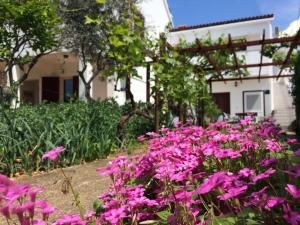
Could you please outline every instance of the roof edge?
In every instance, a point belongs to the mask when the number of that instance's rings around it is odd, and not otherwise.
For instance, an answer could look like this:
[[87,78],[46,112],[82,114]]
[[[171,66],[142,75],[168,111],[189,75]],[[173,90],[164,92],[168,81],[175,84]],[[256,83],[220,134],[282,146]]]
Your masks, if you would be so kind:
[[175,28],[170,30],[170,32],[174,32],[190,30],[203,28],[216,26],[230,24],[244,22],[258,20],[266,19],[270,19],[274,18],[274,14],[267,14],[265,15],[256,16],[241,18],[235,19],[222,21],[218,22],[214,22],[210,23],[196,25],[190,26],[184,26]]
[[171,24],[172,24],[172,27],[174,27],[173,16],[170,10],[169,5],[167,0],[163,0],[163,3],[168,16]]

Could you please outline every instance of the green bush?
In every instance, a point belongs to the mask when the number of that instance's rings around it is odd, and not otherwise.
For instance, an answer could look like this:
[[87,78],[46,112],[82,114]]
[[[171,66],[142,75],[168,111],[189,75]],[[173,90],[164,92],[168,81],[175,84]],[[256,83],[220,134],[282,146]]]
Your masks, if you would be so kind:
[[[144,134],[155,129],[154,126],[154,122],[151,120],[147,118],[135,115],[131,118],[127,124],[126,123],[125,130],[126,138],[132,139],[136,139],[139,135]],[[146,112],[150,113],[154,107],[154,106],[148,103],[138,102],[136,107],[145,112]],[[122,109],[122,114],[125,115],[129,113],[132,109],[132,107],[130,103],[128,103],[121,107]]]
[[[66,151],[62,159],[62,166],[67,166],[106,157],[110,153],[111,149],[119,143],[116,137],[117,127],[123,111],[121,107],[113,100],[106,101],[86,103],[78,101],[62,104],[44,104],[35,107],[31,106],[22,106],[16,110],[9,109],[0,111],[0,172],[9,175],[24,171],[29,172],[37,170],[46,170],[51,166],[41,160],[41,155],[46,151],[57,146],[64,146]],[[126,137],[135,138],[147,129],[152,129],[148,125],[153,122],[148,121],[146,126],[143,119],[134,117],[129,123],[126,129]]]

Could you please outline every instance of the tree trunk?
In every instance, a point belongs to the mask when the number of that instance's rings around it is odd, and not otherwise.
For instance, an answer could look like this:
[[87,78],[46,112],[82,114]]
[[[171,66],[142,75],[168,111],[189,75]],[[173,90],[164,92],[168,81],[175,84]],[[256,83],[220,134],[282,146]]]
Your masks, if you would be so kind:
[[90,102],[92,100],[90,92],[91,90],[91,86],[88,82],[86,85],[85,83],[85,97],[88,102]]
[[125,91],[126,93],[126,101],[130,101],[130,102],[134,111],[135,107],[136,109],[135,99],[134,101],[134,96],[131,90],[131,80],[129,76],[127,76],[126,79]]
[[180,122],[184,122],[184,108],[182,103],[179,103],[178,105],[178,109],[179,113],[178,112],[179,116],[178,114],[179,120]]

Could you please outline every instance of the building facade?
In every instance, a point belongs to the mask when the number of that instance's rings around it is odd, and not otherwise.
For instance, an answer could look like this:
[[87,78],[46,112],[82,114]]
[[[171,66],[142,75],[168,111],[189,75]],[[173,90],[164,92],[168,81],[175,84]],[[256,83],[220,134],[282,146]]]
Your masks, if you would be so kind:
[[[244,113],[253,112],[258,114],[258,118],[269,116],[274,116],[282,126],[288,126],[295,118],[293,106],[292,102],[292,98],[289,93],[289,82],[288,78],[281,78],[278,80],[269,78],[267,79],[247,79],[239,81],[235,80],[229,81],[216,81],[212,82],[211,87],[214,98],[217,104],[222,111],[232,116]],[[184,40],[189,43],[193,43],[197,39],[207,38],[208,33],[214,41],[222,35],[225,39],[230,34],[233,40],[243,39],[249,41],[261,40],[265,31],[265,39],[272,39],[275,35],[272,23],[274,19],[274,15],[262,15],[264,16],[251,17],[193,26],[183,26],[174,29],[169,33],[168,40],[171,45],[175,45],[179,43],[180,39]],[[261,46],[252,46],[244,49],[240,49],[237,53],[237,57],[245,56],[246,64],[259,64],[261,56]],[[278,74],[279,68],[272,66],[266,66],[261,69],[261,77],[272,76]],[[257,77],[259,74],[259,67],[255,68],[249,68],[249,77]],[[263,63],[272,62],[271,58],[263,57]]]
[[[79,56],[71,52],[63,51],[46,55],[41,58],[30,73],[29,77],[21,86],[18,94],[21,102],[26,102],[35,105],[44,101],[55,102],[63,102],[76,93],[81,99],[85,99],[85,88],[82,81],[78,76],[78,71],[82,65]],[[140,3],[139,7],[145,19],[145,25],[148,32],[151,36],[156,36],[165,30],[168,24],[172,23],[172,17],[168,7],[167,0],[148,0]],[[115,88],[115,77],[113,76],[106,79],[99,77],[95,78],[92,83],[90,93],[92,98],[96,100],[103,100],[109,98],[115,98],[119,104],[124,104],[126,100],[126,95],[123,87],[125,82],[120,81]],[[135,78],[131,80],[131,89],[134,95],[135,101],[146,101],[146,80],[147,68],[138,68],[138,71],[141,78]],[[17,66],[14,68],[13,75],[15,79],[16,79],[22,76],[22,71]],[[90,64],[86,70],[85,77],[87,78],[92,76],[92,68]],[[0,71],[4,71],[4,64],[0,65]],[[6,81],[2,80],[0,85],[4,86]]]

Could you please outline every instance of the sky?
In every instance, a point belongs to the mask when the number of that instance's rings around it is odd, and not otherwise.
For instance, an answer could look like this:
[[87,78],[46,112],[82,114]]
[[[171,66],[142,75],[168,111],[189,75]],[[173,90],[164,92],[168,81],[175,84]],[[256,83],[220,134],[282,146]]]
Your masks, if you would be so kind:
[[274,26],[279,26],[280,30],[285,30],[293,21],[297,20],[299,16],[300,0],[168,0],[169,6],[172,14],[174,23],[176,27],[180,25],[193,25],[226,20],[231,19],[247,17],[273,13],[275,16]]

